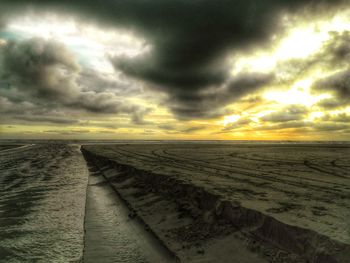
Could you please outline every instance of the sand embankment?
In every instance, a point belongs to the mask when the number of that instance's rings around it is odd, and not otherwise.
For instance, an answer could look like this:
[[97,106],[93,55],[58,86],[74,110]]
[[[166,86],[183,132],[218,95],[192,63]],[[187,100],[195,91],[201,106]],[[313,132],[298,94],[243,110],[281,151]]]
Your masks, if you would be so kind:
[[87,192],[87,196],[85,212],[85,221],[84,226],[85,232],[84,245],[84,252],[83,263],[90,263],[100,262],[107,263],[115,263],[119,262],[128,263],[152,263],[177,262],[159,243],[152,235],[145,230],[143,224],[135,220],[131,220],[128,215],[129,210],[115,192],[111,185],[107,183],[105,179],[100,172],[92,167],[88,167],[90,172]]
[[[203,174],[211,162],[207,160],[201,165],[196,162],[192,162],[193,174],[187,172],[187,177],[191,177],[191,181],[173,171],[157,169],[149,168],[150,162],[139,162],[135,165],[132,160],[121,159],[113,153],[90,146],[82,148],[83,154],[90,164],[99,169],[133,211],[131,217],[138,216],[152,232],[183,262],[318,262],[348,262],[350,255],[350,247],[348,243],[333,239],[329,235],[295,224],[290,224],[280,217],[254,209],[232,198],[221,188],[216,192],[200,180],[194,180],[196,170]],[[221,179],[220,175],[215,180],[205,177],[211,186]],[[235,187],[235,181],[231,180],[231,184],[225,184],[228,191]],[[181,166],[181,162],[176,162],[172,159],[172,163]],[[163,157],[158,157],[160,162],[165,161]],[[259,182],[262,189],[264,185]],[[288,211],[287,205],[284,212]],[[186,161],[182,165],[186,167]],[[341,175],[346,176],[346,172]]]

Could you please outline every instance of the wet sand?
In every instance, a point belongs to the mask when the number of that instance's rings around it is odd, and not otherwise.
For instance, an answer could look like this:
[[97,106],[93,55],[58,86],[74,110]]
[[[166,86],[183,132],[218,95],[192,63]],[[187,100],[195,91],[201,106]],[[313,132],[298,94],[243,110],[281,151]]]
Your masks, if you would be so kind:
[[249,262],[346,262],[350,259],[349,211],[350,197],[349,145],[329,145],[325,144],[297,145],[237,145],[173,144],[141,145],[84,146],[85,153],[93,164],[102,170],[109,180],[134,211],[171,250],[184,262],[212,262],[216,258],[216,262],[242,262],[245,258]]
[[150,262],[148,263],[176,262],[173,258],[166,249],[165,250],[159,242],[154,236],[145,230],[144,225],[135,218],[130,218],[130,212],[123,202],[101,174],[90,167],[90,173],[87,194],[87,198],[85,220],[85,244],[83,262],[90,263],[102,262],[106,263],[110,262],[119,263],[143,263]]
[[79,262],[82,257],[84,230],[83,232],[84,212],[86,193],[87,177],[88,173],[85,161],[80,151],[80,145],[28,145],[21,147],[9,149],[0,152],[0,262]]

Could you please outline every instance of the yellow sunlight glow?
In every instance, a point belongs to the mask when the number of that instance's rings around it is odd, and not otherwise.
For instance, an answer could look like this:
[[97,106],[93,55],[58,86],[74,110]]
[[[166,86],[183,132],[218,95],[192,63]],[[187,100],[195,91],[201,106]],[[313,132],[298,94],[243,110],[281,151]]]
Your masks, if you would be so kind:
[[[233,64],[232,75],[247,71],[252,72],[270,72],[275,68],[278,62],[296,58],[303,58],[311,55],[317,52],[325,41],[327,41],[330,37],[329,32],[341,32],[350,28],[350,22],[348,18],[350,14],[350,11],[345,11],[341,14],[337,14],[331,19],[320,18],[313,22],[300,21],[293,25],[290,30],[286,32],[285,36],[274,44],[273,42],[273,48],[269,50],[260,49],[253,52],[236,54],[232,58]],[[278,40],[278,35],[273,38]]]
[[305,79],[296,82],[289,90],[283,91],[267,91],[263,96],[265,99],[287,105],[296,104],[300,104],[308,107],[313,105],[323,99],[329,98],[332,96],[329,94],[322,94],[314,96],[310,94],[309,90],[312,83],[312,79]]
[[239,120],[241,116],[239,115],[233,115],[229,116],[225,116],[223,122],[223,123],[225,126],[231,123],[235,122]]
[[313,121],[324,116],[325,114],[324,112],[318,111],[314,111],[316,112],[311,112],[308,117],[307,120],[308,121]]

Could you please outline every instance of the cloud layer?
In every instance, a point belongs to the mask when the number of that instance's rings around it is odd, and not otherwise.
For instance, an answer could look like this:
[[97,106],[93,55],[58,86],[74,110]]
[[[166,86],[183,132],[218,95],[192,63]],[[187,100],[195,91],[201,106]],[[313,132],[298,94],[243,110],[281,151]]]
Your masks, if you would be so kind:
[[[233,1],[223,0],[215,1],[209,0],[185,1],[131,0],[127,1],[107,0],[102,4],[95,1],[75,1],[61,0],[37,1],[3,0],[0,4],[0,33],[7,20],[19,14],[37,15],[58,13],[58,17],[72,17],[80,29],[88,22],[103,29],[116,28],[122,32],[137,36],[144,45],[137,50],[126,51],[115,43],[127,43],[114,38],[108,45],[107,54],[90,54],[97,60],[88,63],[79,57],[82,53],[89,55],[90,50],[74,42],[70,47],[50,38],[17,39],[10,41],[0,35],[0,78],[10,86],[2,85],[0,89],[0,111],[9,118],[27,122],[78,125],[82,126],[89,117],[108,116],[122,116],[130,122],[125,126],[106,122],[103,126],[115,125],[130,130],[136,126],[147,134],[157,134],[156,130],[173,134],[201,134],[209,131],[205,125],[227,115],[237,114],[238,119],[215,128],[224,133],[234,131],[277,131],[287,129],[303,131],[327,131],[348,129],[346,109],[350,104],[350,30],[342,32],[325,32],[329,35],[317,51],[308,56],[285,59],[278,57],[275,65],[271,68],[249,66],[237,71],[238,60],[247,54],[259,57],[259,51],[272,52],[285,35],[283,30],[289,26],[281,17],[298,18],[304,15],[309,19],[313,15],[334,10],[348,0],[275,0],[261,1],[257,0]],[[308,107],[286,100],[281,105],[264,97],[265,90],[289,90],[299,81],[310,79],[309,92],[316,96],[327,94],[324,98]],[[97,65],[107,65],[112,72],[101,72]],[[311,115],[324,110],[325,116]],[[158,118],[144,118],[153,114]],[[101,64],[96,57],[105,59]],[[116,52],[111,51],[114,44]],[[93,50],[99,50],[98,44]],[[300,104],[306,99],[300,98]],[[85,116],[84,121],[78,119]]]
[[[0,52],[1,59],[0,74],[4,82],[8,83],[9,88],[1,90],[2,99],[7,101],[8,108],[3,110],[3,112],[11,112],[10,108],[13,108],[14,103],[21,103],[26,102],[31,105],[36,105],[48,111],[65,108],[69,110],[73,110],[84,111],[99,114],[124,114],[131,115],[131,118],[139,117],[147,110],[142,107],[127,102],[124,96],[117,96],[114,92],[100,90],[101,79],[96,78],[95,82],[89,83],[83,78],[87,75],[81,74],[81,68],[78,64],[74,56],[63,44],[53,41],[38,39],[30,39],[22,41],[11,41],[1,47]],[[118,83],[112,83],[109,84],[118,87]],[[30,110],[37,108],[33,106]]]
[[[40,1],[40,5],[33,1],[14,1],[9,4],[13,10],[23,9],[27,6],[34,6],[46,10],[52,8],[56,10],[67,11],[92,20],[98,20],[100,24],[110,25],[133,31],[146,39],[150,51],[135,57],[120,56],[110,57],[115,69],[129,76],[145,82],[153,89],[161,91],[168,95],[168,107],[179,118],[209,118],[225,112],[224,107],[228,103],[233,102],[268,83],[267,77],[270,81],[271,76],[255,76],[252,81],[245,80],[245,76],[232,76],[227,55],[237,50],[248,49],[266,44],[271,36],[280,29],[280,17],[282,13],[300,11],[307,8],[312,9],[323,7],[330,3],[332,7],[345,1],[328,1],[298,0],[278,0],[260,1],[256,0],[234,1],[225,0],[215,1],[208,0],[192,1],[179,0],[175,1],[160,1],[156,0],[146,1],[137,0],[123,1],[105,0],[103,4],[93,1]],[[211,94],[219,94],[212,98]],[[218,102],[222,97],[224,102]]]

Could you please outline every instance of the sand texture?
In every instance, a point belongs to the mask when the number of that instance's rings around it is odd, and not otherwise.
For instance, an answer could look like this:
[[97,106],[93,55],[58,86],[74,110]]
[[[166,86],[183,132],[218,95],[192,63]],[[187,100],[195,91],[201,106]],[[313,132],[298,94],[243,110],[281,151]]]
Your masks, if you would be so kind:
[[80,145],[59,145],[44,144],[40,145],[31,145],[9,148],[0,152],[0,262],[8,263],[27,262],[80,262],[83,254],[84,223],[86,192],[88,173],[85,161],[80,151]]
[[350,145],[342,144],[206,144],[186,143],[188,144],[116,145],[93,145],[83,146],[83,152],[87,160],[102,171],[107,179],[134,211],[131,216],[140,217],[149,228],[174,254],[181,262],[349,262],[350,256],[350,169]]

